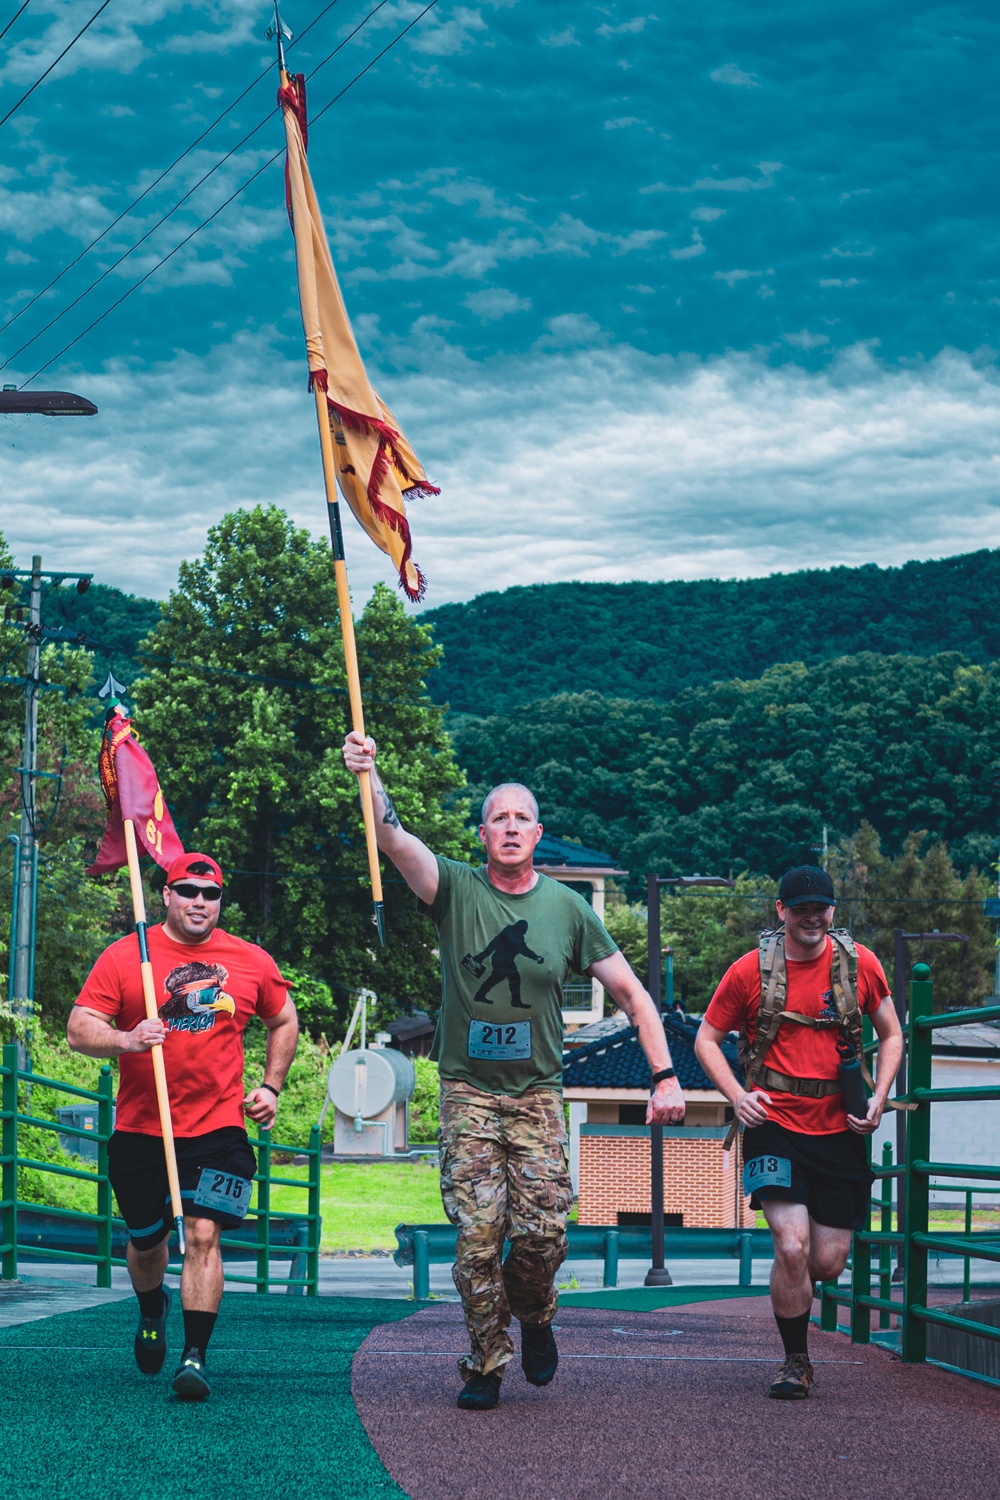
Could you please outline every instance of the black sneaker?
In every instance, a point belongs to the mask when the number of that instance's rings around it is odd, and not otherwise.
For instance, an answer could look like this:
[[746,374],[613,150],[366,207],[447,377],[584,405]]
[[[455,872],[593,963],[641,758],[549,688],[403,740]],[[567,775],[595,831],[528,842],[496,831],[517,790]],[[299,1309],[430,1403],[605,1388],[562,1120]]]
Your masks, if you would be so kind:
[[141,1372],[150,1375],[158,1374],[164,1365],[167,1349],[166,1327],[170,1304],[170,1291],[164,1286],[163,1291],[163,1310],[158,1318],[146,1318],[141,1315],[134,1342],[134,1350],[136,1362]]
[[769,1388],[769,1396],[774,1399],[787,1400],[800,1400],[808,1397],[814,1378],[814,1368],[805,1354],[794,1354],[783,1362],[776,1379]]
[[539,1326],[521,1324],[521,1363],[526,1379],[535,1386],[546,1386],[554,1377],[558,1364],[558,1353],[551,1325]]
[[186,1352],[172,1382],[172,1389],[179,1399],[187,1401],[202,1401],[208,1398],[210,1389],[206,1374],[204,1356],[201,1350],[191,1347]]
[[495,1370],[487,1374],[476,1373],[466,1381],[462,1392],[457,1399],[458,1407],[468,1410],[487,1410],[497,1407],[502,1379],[502,1371]]

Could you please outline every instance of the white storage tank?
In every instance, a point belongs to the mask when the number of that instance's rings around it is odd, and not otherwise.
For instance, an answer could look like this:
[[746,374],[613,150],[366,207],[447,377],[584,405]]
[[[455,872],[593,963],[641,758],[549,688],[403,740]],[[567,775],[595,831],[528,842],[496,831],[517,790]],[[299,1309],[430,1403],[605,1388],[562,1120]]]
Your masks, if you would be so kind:
[[331,1065],[326,1092],[335,1109],[334,1149],[337,1154],[386,1156],[408,1149],[408,1104],[415,1088],[415,1071],[411,1060],[393,1048],[367,1047],[344,1053]]

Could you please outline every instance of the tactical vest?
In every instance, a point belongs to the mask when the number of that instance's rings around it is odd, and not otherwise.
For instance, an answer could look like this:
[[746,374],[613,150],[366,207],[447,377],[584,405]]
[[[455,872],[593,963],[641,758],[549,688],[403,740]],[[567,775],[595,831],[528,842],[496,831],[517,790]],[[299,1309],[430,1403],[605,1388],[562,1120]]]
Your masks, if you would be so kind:
[[762,931],[759,941],[760,1001],[755,1039],[751,1045],[745,1023],[738,1043],[738,1058],[748,1092],[755,1088],[771,1089],[811,1098],[819,1098],[843,1092],[839,1079],[791,1078],[763,1064],[783,1022],[788,1022],[824,1030],[836,1029],[858,1057],[867,1083],[874,1088],[863,1054],[863,1024],[857,997],[858,956],[854,941],[847,929],[831,929],[831,983],[836,1016],[813,1017],[786,1010],[787,976],[784,929]]

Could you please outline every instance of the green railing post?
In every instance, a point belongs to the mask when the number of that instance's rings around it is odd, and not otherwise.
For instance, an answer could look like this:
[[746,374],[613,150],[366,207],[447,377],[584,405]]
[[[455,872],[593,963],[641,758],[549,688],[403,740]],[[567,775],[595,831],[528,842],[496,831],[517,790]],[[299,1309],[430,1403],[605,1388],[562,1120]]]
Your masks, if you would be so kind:
[[[879,1246],[879,1297],[888,1300],[891,1296],[892,1248],[888,1243]],[[890,1233],[893,1227],[892,1218],[893,1177],[882,1178],[880,1196],[881,1203],[879,1228],[882,1233]],[[887,1169],[893,1165],[893,1148],[891,1142],[885,1142],[882,1151],[882,1166]],[[890,1328],[890,1314],[884,1311],[879,1311],[879,1330],[886,1330]]]
[[[972,1228],[972,1200],[973,1188],[965,1189],[965,1237],[971,1236]],[[963,1301],[967,1303],[970,1299],[971,1291],[971,1258],[967,1257],[964,1260],[963,1289]]]
[[[914,1236],[927,1234],[929,1207],[929,1176],[913,1171],[913,1162],[930,1160],[930,1101],[923,1101],[915,1111],[907,1112],[904,1235],[904,1261],[902,1339],[902,1359],[908,1362],[924,1362],[926,1358],[926,1321],[913,1315],[913,1308],[927,1306],[928,1258],[927,1246],[915,1243]],[[916,1089],[929,1089],[931,1085],[932,1055],[932,1032],[916,1024],[921,1018],[931,1016],[933,1009],[933,985],[927,964],[915,964],[912,971],[908,1027],[908,1083],[911,1100]]]
[[18,1045],[13,1043],[3,1046],[2,1107],[2,1153],[3,1158],[0,1193],[4,1205],[0,1215],[0,1241],[7,1247],[2,1253],[2,1275],[5,1280],[17,1279],[17,1170],[18,1128],[17,1124],[18,1102]]
[[321,1226],[321,1133],[318,1125],[314,1125],[310,1130],[309,1148],[311,1154],[309,1160],[308,1187],[307,1276],[308,1282],[307,1295],[318,1296],[319,1257]]
[[97,1227],[97,1286],[111,1288],[112,1280],[112,1195],[109,1177],[108,1156],[108,1140],[112,1131],[113,1082],[110,1067],[105,1065],[101,1068],[98,1086],[98,1153],[97,1214],[101,1217]]
[[823,1331],[838,1332],[839,1307],[833,1295],[837,1290],[839,1284],[835,1281],[825,1281],[820,1284],[820,1313],[819,1326]]
[[[854,1234],[852,1247],[850,1329],[852,1343],[870,1344],[871,1318],[870,1309],[858,1300],[863,1296],[868,1297],[871,1293],[871,1244]],[[871,1205],[865,1215],[863,1228],[869,1231],[871,1227]]]
[[257,1189],[257,1272],[256,1289],[259,1294],[269,1292],[270,1193],[271,1159],[270,1130],[259,1129],[259,1139]]
[[752,1237],[751,1231],[745,1231],[740,1234],[739,1263],[739,1286],[747,1287],[752,1284],[753,1258]]

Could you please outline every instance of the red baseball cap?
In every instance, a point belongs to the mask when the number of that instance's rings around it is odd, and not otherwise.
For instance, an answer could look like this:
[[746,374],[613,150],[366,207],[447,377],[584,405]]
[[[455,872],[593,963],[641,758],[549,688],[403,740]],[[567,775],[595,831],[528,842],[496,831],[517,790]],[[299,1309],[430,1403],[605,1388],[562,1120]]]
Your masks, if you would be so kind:
[[220,887],[223,885],[223,875],[220,867],[215,860],[203,853],[193,852],[183,854],[174,859],[167,870],[166,883],[170,885],[187,877],[193,876],[203,878],[210,877],[215,880]]

